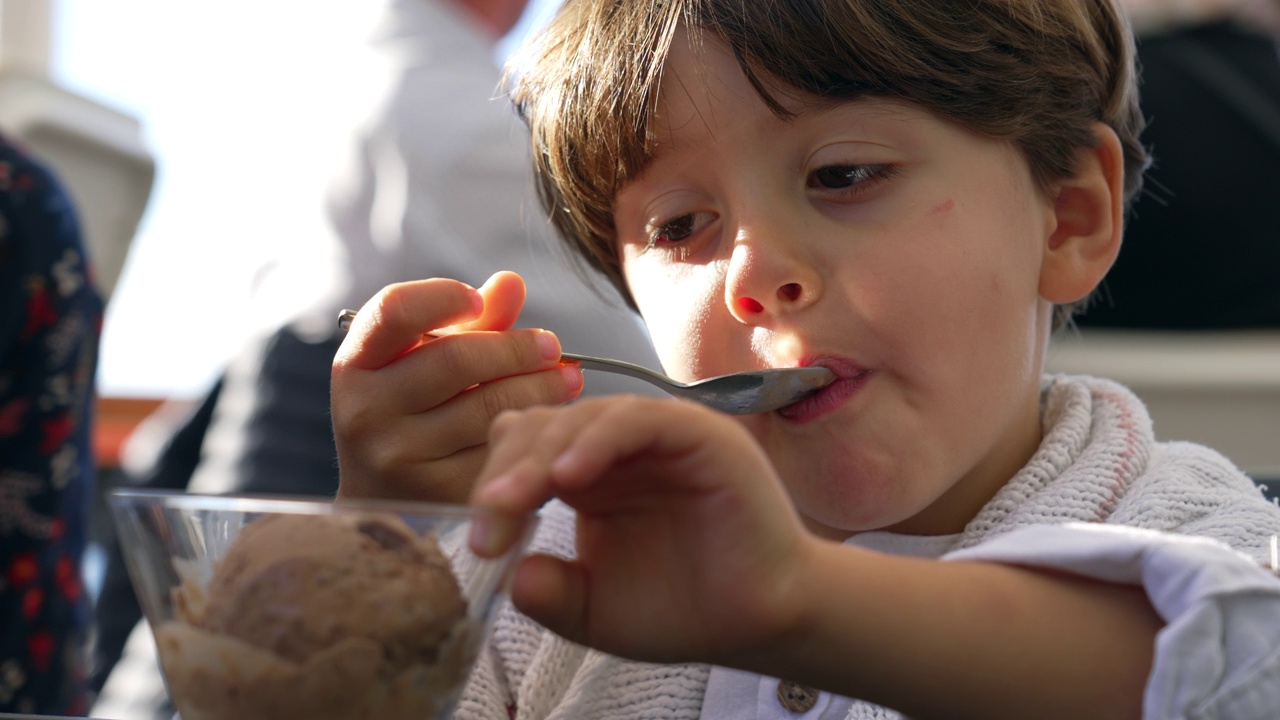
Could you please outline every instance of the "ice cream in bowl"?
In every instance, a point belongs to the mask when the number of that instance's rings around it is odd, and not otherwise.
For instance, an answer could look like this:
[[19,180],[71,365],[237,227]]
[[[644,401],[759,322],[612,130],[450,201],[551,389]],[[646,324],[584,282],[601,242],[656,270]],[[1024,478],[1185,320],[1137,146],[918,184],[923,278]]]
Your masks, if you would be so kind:
[[165,682],[182,720],[247,720],[288,717],[324,719],[434,720],[448,718],[471,671],[524,542],[499,559],[480,559],[467,550],[466,541],[472,510],[464,506],[270,497],[196,495],[183,493],[118,490],[110,494],[111,509],[130,576],[155,639]]

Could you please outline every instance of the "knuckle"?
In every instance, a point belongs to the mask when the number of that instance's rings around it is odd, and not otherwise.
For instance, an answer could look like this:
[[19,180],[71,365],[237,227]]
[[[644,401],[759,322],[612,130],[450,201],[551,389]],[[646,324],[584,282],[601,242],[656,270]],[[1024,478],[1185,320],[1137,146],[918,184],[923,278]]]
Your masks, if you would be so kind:
[[339,438],[346,437],[358,442],[375,433],[381,422],[378,406],[365,402],[361,402],[357,396],[347,402],[333,403],[331,410],[331,419],[336,434]]
[[452,376],[472,375],[480,365],[481,358],[469,342],[465,342],[463,337],[446,336],[433,341],[432,345],[437,345],[437,354],[436,359],[439,364],[439,372]]
[[392,477],[406,466],[406,460],[402,445],[397,442],[371,442],[365,444],[365,464],[375,471]]
[[509,384],[496,384],[482,388],[480,393],[481,421],[489,425],[499,417],[509,412],[514,412],[525,406],[510,395],[508,387]]
[[[443,336],[432,341],[433,363],[439,373],[460,377],[476,378],[480,382],[502,378],[510,379],[541,368],[545,365],[535,331],[519,331],[478,335],[464,334]],[[508,406],[522,405],[517,392],[508,391]],[[497,405],[490,407],[488,416],[490,420],[504,405],[496,399]],[[547,393],[536,393],[538,401],[546,402]],[[485,386],[492,388],[498,383],[491,383]]]
[[489,437],[493,440],[499,440],[511,431],[519,422],[521,411],[512,409],[502,411],[494,417],[489,427]]
[[402,283],[396,283],[385,287],[378,291],[369,302],[367,306],[377,324],[398,327],[408,322],[408,307],[405,299],[406,285]]
[[491,440],[497,441],[508,435],[518,433],[522,428],[544,425],[550,421],[549,413],[547,408],[523,406],[508,406],[491,415],[490,430],[489,435]]

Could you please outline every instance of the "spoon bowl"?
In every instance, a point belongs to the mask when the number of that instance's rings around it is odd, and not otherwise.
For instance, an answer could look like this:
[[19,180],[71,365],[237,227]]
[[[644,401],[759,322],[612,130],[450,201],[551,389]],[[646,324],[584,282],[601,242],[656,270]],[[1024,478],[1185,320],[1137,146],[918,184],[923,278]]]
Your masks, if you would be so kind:
[[[743,415],[774,411],[795,403],[814,393],[837,379],[832,371],[823,367],[777,368],[739,372],[704,379],[687,384],[679,382],[651,369],[624,361],[562,352],[562,361],[579,365],[582,369],[609,372],[635,378],[653,385],[674,396],[691,400],[728,414]],[[339,314],[338,325],[344,331],[348,329],[356,314],[355,310],[344,310]]]

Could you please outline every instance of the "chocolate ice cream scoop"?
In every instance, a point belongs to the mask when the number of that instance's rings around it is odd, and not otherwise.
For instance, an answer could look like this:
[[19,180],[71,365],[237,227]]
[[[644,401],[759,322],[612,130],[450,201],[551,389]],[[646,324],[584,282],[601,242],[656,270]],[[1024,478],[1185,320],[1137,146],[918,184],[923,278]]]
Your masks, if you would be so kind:
[[469,552],[465,541],[477,510],[463,505],[357,500],[202,495],[180,492],[114,490],[109,499],[133,581],[154,636],[168,691],[183,720],[274,720],[297,717],[312,720],[444,720],[452,715],[483,645],[508,581],[529,540],[528,535],[500,558],[480,558]]
[[466,613],[466,604],[447,560],[432,539],[419,537],[399,516],[371,514],[297,515],[282,514],[265,517],[247,525],[215,569],[204,597],[179,597],[180,618],[208,632],[236,638],[298,664],[348,639],[368,640],[382,646],[383,674],[391,674],[408,665],[435,663],[440,645]]

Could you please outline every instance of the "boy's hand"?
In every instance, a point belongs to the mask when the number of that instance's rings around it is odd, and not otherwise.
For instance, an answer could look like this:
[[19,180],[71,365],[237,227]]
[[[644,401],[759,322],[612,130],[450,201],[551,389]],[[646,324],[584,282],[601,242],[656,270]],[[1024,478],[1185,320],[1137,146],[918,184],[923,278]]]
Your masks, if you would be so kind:
[[872,552],[822,540],[805,531],[771,466],[747,430],[728,417],[685,401],[617,396],[582,400],[570,406],[504,413],[493,425],[490,455],[474,492],[471,546],[480,555],[489,556],[511,546],[529,515],[553,494],[578,511],[577,560],[532,554],[518,565],[510,596],[523,613],[566,639],[612,654],[650,663],[701,662],[757,672],[898,709],[914,717],[952,717],[960,707],[972,717],[1138,717],[1160,621],[1142,590],[1062,573],[987,562],[944,562]]
[[524,559],[517,572],[511,596],[519,609],[563,637],[615,654],[659,663],[732,656],[778,643],[798,621],[800,581],[814,543],[805,531],[766,456],[746,430],[726,416],[684,401],[624,396],[585,399],[565,408],[536,408],[500,416],[492,428],[490,454],[472,499],[475,507],[498,511],[490,521],[475,521],[472,547],[483,556],[502,550],[519,534],[524,519],[554,494],[578,511],[578,560],[570,562],[540,554]]
[[[580,368],[559,365],[560,344],[551,332],[531,329],[511,330],[525,301],[524,281],[513,272],[496,273],[479,291],[452,279],[433,279],[390,285],[366,304],[357,315],[334,360],[331,391],[332,415],[340,468],[340,497],[378,497],[447,502],[465,502],[486,455],[489,424],[503,410],[564,403],[576,397],[583,386]],[[445,337],[423,337],[443,330]]]

